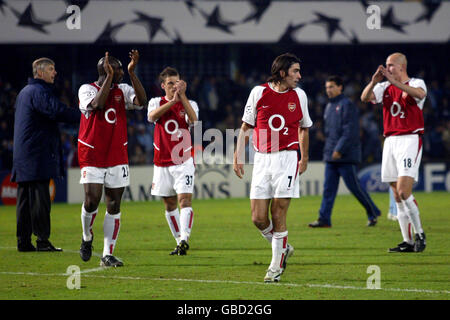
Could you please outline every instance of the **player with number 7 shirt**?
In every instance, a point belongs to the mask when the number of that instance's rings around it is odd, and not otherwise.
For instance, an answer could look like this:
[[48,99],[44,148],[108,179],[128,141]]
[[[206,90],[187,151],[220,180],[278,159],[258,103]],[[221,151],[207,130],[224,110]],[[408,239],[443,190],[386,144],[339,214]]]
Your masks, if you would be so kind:
[[[294,248],[288,242],[288,232],[286,224],[286,218],[291,198],[299,198],[299,175],[306,171],[308,159],[309,137],[309,129],[312,125],[308,110],[306,93],[296,86],[301,78],[300,71],[300,61],[295,55],[287,53],[277,57],[272,64],[271,75],[267,83],[254,87],[251,92],[246,104],[233,162],[233,169],[238,177],[242,178],[244,171],[244,163],[245,145],[249,138],[249,132],[253,127],[253,147],[256,151],[254,161],[250,195],[252,219],[264,238],[272,245],[272,260],[264,278],[264,282],[278,282],[286,268],[287,259],[293,254]],[[269,206],[271,215],[269,220]],[[299,160],[299,149],[301,157]]]
[[81,219],[83,232],[80,250],[80,255],[83,261],[87,261],[91,258],[93,238],[92,226],[96,217],[104,188],[105,194],[106,212],[103,225],[104,239],[103,254],[99,265],[109,267],[120,267],[124,263],[113,255],[120,228],[121,212],[120,208],[121,200],[125,187],[129,185],[129,173],[127,143],[127,123],[126,110],[141,110],[147,102],[145,90],[134,72],[139,60],[139,53],[136,49],[129,53],[130,61],[127,67],[132,86],[121,82],[124,74],[121,62],[107,53],[98,61],[97,66],[99,77],[97,81],[89,84],[83,84],[79,90],[79,107],[82,112],[78,140],[78,155],[81,172],[80,184],[84,185],[85,198],[82,207]]
[[[423,108],[427,92],[426,85],[422,79],[410,78],[407,73],[407,60],[405,55],[397,52],[389,55],[386,61],[386,67],[380,65],[361,94],[362,102],[383,103],[383,122],[385,139],[383,149],[381,174],[383,182],[389,183],[394,194],[397,208],[397,219],[399,223],[403,240],[397,247],[390,248],[388,252],[422,252],[426,246],[426,241],[420,218],[418,205],[412,193],[414,183],[418,181],[419,171],[423,148],[422,139],[424,128]],[[412,226],[416,235],[413,237]],[[385,77],[387,81],[381,82]]]

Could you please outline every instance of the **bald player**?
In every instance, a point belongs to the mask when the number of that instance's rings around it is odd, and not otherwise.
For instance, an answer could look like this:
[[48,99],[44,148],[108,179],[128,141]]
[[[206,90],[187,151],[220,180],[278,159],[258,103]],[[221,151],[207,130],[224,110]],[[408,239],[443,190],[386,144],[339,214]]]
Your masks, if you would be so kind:
[[[407,60],[405,55],[401,53],[393,53],[386,59],[386,67],[380,65],[361,94],[362,102],[383,103],[383,123],[385,140],[383,150],[381,180],[389,183],[394,194],[398,214],[398,218],[403,240],[397,247],[389,249],[389,252],[422,252],[426,246],[425,234],[422,227],[418,205],[412,194],[413,184],[418,181],[419,168],[422,155],[422,137],[424,130],[423,106],[427,93],[426,85],[422,79],[410,78],[407,73]],[[412,228],[413,226],[415,234],[413,238]],[[385,77],[386,81],[381,82]]]

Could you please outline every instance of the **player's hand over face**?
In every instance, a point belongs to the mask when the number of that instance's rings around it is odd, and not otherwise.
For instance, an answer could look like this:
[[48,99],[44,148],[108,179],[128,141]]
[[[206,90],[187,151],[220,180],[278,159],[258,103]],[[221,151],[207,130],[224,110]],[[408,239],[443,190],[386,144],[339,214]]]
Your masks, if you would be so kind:
[[377,83],[383,80],[384,76],[382,70],[384,67],[380,65],[377,69],[375,73],[373,74],[372,78],[372,82],[376,84]]
[[382,73],[384,77],[386,77],[387,80],[392,83],[393,81],[394,80],[395,80],[393,76],[386,68],[382,67],[381,68],[381,73]]
[[139,59],[139,54],[138,50],[134,50],[134,49],[129,52],[129,56],[131,60],[129,64],[128,65],[128,72],[130,73],[134,73],[135,68],[138,63]]
[[113,68],[112,67],[109,62],[109,54],[107,51],[105,54],[104,64],[103,62],[103,67],[108,77],[109,76],[113,76],[114,72]]
[[174,102],[175,103],[179,101],[180,101],[179,90],[177,89],[174,94],[171,100],[170,101],[170,102]]
[[177,90],[180,96],[185,95],[186,89],[187,89],[187,85],[185,81],[181,80],[178,80],[176,84],[176,86]]

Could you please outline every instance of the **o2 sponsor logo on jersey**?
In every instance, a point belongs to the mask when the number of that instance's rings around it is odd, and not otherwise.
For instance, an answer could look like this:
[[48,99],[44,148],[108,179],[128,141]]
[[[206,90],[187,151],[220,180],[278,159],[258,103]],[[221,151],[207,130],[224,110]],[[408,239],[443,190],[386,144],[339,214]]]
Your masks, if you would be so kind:
[[[116,123],[116,110],[113,108],[111,108],[105,111],[105,119],[108,123],[112,124]],[[111,114],[112,112],[112,116]]]
[[371,192],[387,192],[389,187],[388,183],[383,183],[381,180],[381,164],[375,164],[361,170],[358,174],[359,179],[361,184],[366,191]]

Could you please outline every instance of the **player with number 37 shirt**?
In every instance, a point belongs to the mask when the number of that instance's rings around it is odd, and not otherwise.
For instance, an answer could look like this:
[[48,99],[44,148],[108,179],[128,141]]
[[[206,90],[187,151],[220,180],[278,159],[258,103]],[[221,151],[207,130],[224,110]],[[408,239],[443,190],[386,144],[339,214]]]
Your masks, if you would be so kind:
[[194,213],[191,204],[194,185],[195,168],[192,155],[193,151],[191,143],[190,127],[198,120],[198,114],[199,110],[196,102],[188,99],[186,95],[187,83],[181,79],[177,70],[171,67],[167,67],[160,73],[159,79],[166,96],[153,98],[148,102],[148,121],[155,124],[154,137],[154,170],[151,194],[162,197],[165,208],[165,217],[177,245],[170,255],[185,256],[189,247],[188,243],[192,230]]
[[[405,55],[401,53],[393,53],[386,59],[386,67],[380,65],[361,94],[362,102],[383,103],[383,122],[385,139],[383,149],[381,174],[383,182],[389,183],[393,192],[397,207],[399,224],[402,233],[403,241],[397,247],[389,248],[388,252],[422,252],[426,246],[425,235],[422,226],[417,203],[412,193],[414,183],[418,181],[419,170],[422,154],[422,136],[424,132],[424,126],[423,109],[427,91],[426,85],[422,79],[410,78],[407,73],[407,60]],[[413,239],[412,227],[414,227],[415,236]],[[381,82],[385,77],[387,81]]]

